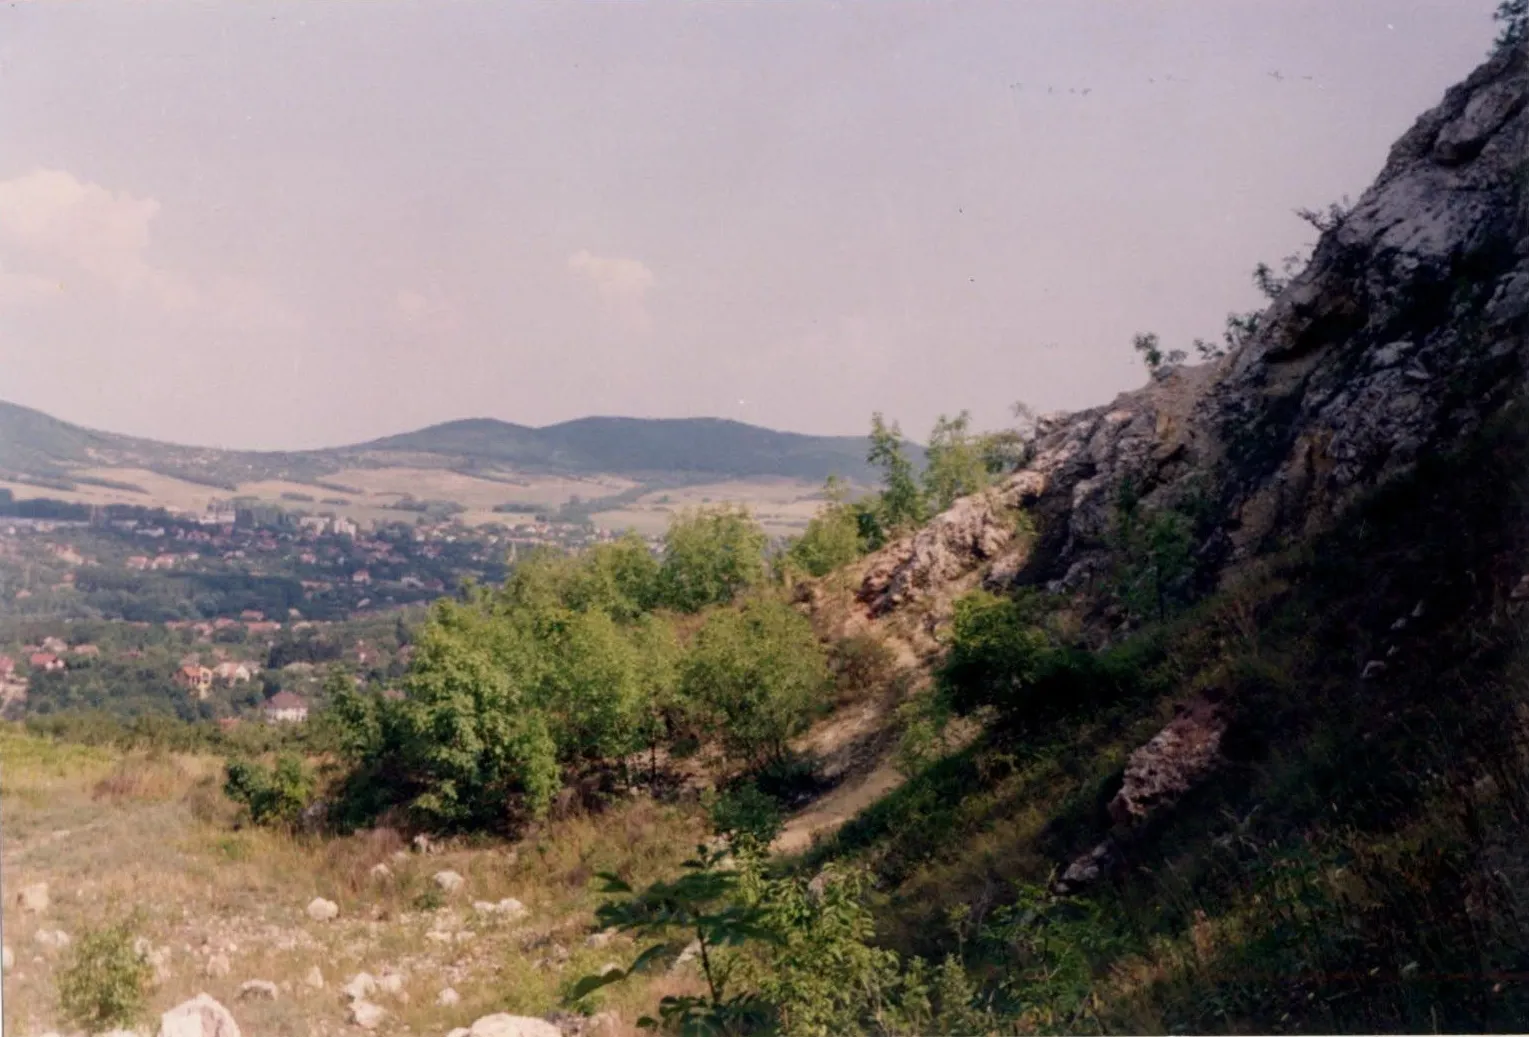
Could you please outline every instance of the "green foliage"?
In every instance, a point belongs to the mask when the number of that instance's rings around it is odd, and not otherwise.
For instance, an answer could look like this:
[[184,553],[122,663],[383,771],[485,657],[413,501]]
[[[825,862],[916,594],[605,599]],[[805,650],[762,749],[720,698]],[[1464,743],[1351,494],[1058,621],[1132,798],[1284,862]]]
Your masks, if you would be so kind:
[[684,873],[676,880],[658,882],[639,893],[615,874],[602,873],[603,892],[614,898],[599,906],[596,919],[604,926],[633,934],[639,940],[656,940],[640,953],[630,967],[583,978],[571,990],[568,1001],[575,1004],[603,986],[675,961],[691,940],[707,984],[706,996],[665,997],[659,1005],[660,1019],[641,1019],[638,1024],[687,1035],[753,1032],[767,1017],[767,1008],[753,993],[730,993],[734,963],[718,953],[754,941],[774,941],[779,937],[764,925],[766,913],[760,906],[745,903],[739,888],[744,873],[731,865],[729,848],[700,846],[695,856],[683,863]]
[[841,1034],[902,1032],[897,1006],[902,990],[899,956],[893,951],[874,947],[875,922],[864,902],[870,880],[862,870],[827,871],[811,885],[804,880],[766,880],[758,885],[757,898],[763,927],[775,935],[753,978],[760,999],[772,1007],[780,1033],[789,1037],[834,1037]]
[[1186,354],[1181,350],[1163,351],[1159,338],[1156,333],[1138,333],[1133,338],[1133,347],[1151,374],[1155,375],[1163,369],[1182,363]]
[[513,630],[497,628],[472,606],[443,601],[416,643],[415,665],[408,679],[408,709],[403,715],[401,756],[420,789],[409,804],[425,821],[438,826],[500,827],[507,820],[515,803],[522,802],[534,815],[548,806],[558,784],[557,749],[548,719],[503,664],[507,654],[524,664],[524,646],[513,639]]
[[1042,672],[1051,648],[1047,633],[1036,624],[1037,617],[1029,603],[979,590],[965,595],[955,603],[950,633],[950,649],[938,672],[938,681],[957,710],[966,713],[982,704],[997,703],[1010,710],[1017,708],[1023,695]]
[[1122,486],[1117,504],[1116,525],[1111,539],[1117,562],[1117,593],[1134,618],[1165,620],[1171,612],[1187,604],[1192,595],[1192,581],[1195,574],[1193,526],[1188,516],[1176,510],[1164,509],[1147,512],[1142,509],[1131,485]]
[[980,491],[988,485],[992,474],[990,464],[1001,463],[996,449],[990,451],[986,438],[972,435],[969,430],[970,414],[963,410],[954,420],[941,415],[932,430],[926,452],[926,465],[923,475],[923,493],[929,509],[934,512],[944,511],[957,499]]
[[775,799],[761,791],[756,783],[747,781],[725,791],[715,800],[710,809],[710,818],[714,831],[745,851],[758,853],[765,851],[782,829],[783,821],[779,804]]
[[306,769],[301,758],[294,753],[282,753],[270,769],[250,760],[232,760],[227,763],[224,791],[230,800],[241,805],[254,823],[264,825],[295,826],[304,807],[312,800],[315,785],[313,777]]
[[697,634],[682,668],[681,691],[735,760],[752,765],[783,758],[788,740],[804,728],[821,702],[827,676],[825,656],[808,620],[782,601],[761,598],[736,609],[713,611]]
[[134,926],[130,919],[83,933],[72,948],[56,979],[60,1011],[71,1023],[91,1033],[130,1027],[144,1016],[148,989],[154,970],[135,944]]
[[680,612],[697,612],[708,606],[729,603],[739,592],[763,582],[766,574],[764,553],[768,538],[746,509],[724,506],[687,513],[674,517],[666,535],[663,561],[658,575],[659,597],[663,604]]
[[822,577],[856,560],[867,548],[858,514],[853,505],[844,500],[842,489],[836,480],[830,480],[824,491],[829,501],[810,521],[802,535],[793,541],[787,551],[787,559],[790,564],[814,577]]
[[889,426],[879,412],[873,415],[868,462],[881,472],[883,485],[875,515],[879,530],[879,537],[894,536],[922,523],[927,514],[924,496],[914,475],[914,468],[905,451],[900,429],[895,422]]

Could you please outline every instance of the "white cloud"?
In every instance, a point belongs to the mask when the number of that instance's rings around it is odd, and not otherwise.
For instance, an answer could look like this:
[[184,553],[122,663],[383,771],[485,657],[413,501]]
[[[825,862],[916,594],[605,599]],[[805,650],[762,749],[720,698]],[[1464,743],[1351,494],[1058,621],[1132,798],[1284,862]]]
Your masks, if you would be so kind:
[[121,300],[150,306],[163,313],[219,318],[243,324],[254,322],[292,328],[298,318],[259,286],[234,277],[194,277],[150,260],[151,225],[161,210],[160,202],[81,180],[64,170],[39,169],[0,183],[0,304],[97,296],[103,289]]
[[641,330],[645,330],[650,322],[646,306],[646,296],[655,283],[655,276],[644,263],[630,258],[597,256],[586,250],[582,250],[569,257],[567,264],[570,272],[586,280],[595,287],[606,304],[624,320]]

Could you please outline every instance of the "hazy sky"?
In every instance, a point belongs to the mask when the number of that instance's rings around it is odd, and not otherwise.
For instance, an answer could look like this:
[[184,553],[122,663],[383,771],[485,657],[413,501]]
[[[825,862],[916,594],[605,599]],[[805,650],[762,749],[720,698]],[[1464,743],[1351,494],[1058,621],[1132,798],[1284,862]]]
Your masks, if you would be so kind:
[[1358,194],[1379,170],[1391,141],[1486,55],[1496,0],[1080,0],[638,3],[339,2],[217,3],[23,2],[0,7],[0,397],[109,430],[212,445],[273,448],[333,445],[463,416],[542,424],[590,414],[714,415],[807,432],[859,433],[879,408],[920,439],[938,412],[970,408],[981,424],[998,423],[1016,398],[1046,410],[1094,405],[1143,380],[1129,337],[1152,328],[1171,346],[1218,334],[1226,311],[1255,304],[1248,271],[1308,243],[1312,233],[1290,211]]

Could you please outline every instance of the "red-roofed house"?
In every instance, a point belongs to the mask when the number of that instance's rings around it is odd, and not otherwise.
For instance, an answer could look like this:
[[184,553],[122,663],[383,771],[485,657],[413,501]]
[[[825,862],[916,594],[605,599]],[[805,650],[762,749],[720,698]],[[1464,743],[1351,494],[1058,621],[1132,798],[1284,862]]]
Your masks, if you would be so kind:
[[175,682],[194,695],[198,700],[205,700],[211,690],[213,678],[213,671],[206,667],[192,663],[188,663],[181,666],[177,671],[174,677]]
[[64,669],[66,664],[51,652],[35,652],[29,658],[29,666],[33,669],[48,672]]
[[308,706],[302,698],[291,692],[283,690],[279,692],[265,703],[264,711],[267,722],[278,723],[302,722],[306,720],[308,715]]

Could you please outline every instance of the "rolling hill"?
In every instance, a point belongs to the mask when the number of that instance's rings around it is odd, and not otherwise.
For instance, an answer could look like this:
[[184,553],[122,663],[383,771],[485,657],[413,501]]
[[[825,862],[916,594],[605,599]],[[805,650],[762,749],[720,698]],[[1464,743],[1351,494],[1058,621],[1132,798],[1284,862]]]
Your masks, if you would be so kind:
[[[390,507],[402,497],[453,502],[481,516],[512,502],[555,509],[578,498],[588,510],[619,509],[660,510],[672,503],[648,492],[699,486],[694,502],[730,500],[792,512],[785,524],[800,524],[805,497],[832,474],[863,486],[875,480],[865,459],[868,443],[863,437],[825,437],[783,432],[716,418],[658,419],[591,417],[539,428],[482,418],[454,421],[355,445],[306,451],[236,451],[172,444],[84,428],[24,406],[0,402],[0,485],[24,495],[46,495],[104,503],[123,501],[198,510],[216,493],[280,500],[331,499],[339,492],[359,511]],[[910,443],[910,450],[919,460],[923,451]]]

